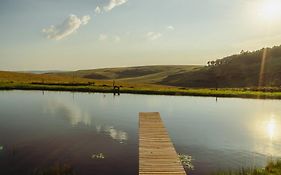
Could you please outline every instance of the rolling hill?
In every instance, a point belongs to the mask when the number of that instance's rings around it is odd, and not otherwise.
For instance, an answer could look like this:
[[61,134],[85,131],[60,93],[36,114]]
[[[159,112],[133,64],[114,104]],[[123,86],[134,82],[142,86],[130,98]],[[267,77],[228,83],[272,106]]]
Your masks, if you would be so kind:
[[0,82],[7,82],[11,81],[18,82],[60,82],[81,83],[94,82],[100,84],[112,84],[112,80],[125,84],[143,85],[147,84],[171,86],[184,87],[209,88],[221,88],[256,87],[281,87],[281,46],[276,46],[271,48],[264,48],[253,52],[243,51],[239,54],[208,62],[208,65],[204,66],[190,65],[179,65],[145,66],[131,67],[109,68],[85,70],[81,70],[69,72],[57,72],[40,74],[11,72],[0,71]]
[[207,66],[204,67],[195,71],[180,73],[168,76],[162,80],[159,84],[166,85],[178,86],[187,87],[204,87],[208,88],[221,87],[259,87],[257,86],[266,87],[281,87],[281,46],[276,46],[272,48],[264,48],[253,52],[243,51],[239,54],[230,56],[220,59],[213,61],[209,61]]
[[89,81],[89,79],[81,78],[77,78],[73,79],[73,77],[69,76],[62,76],[51,74],[46,74],[28,73],[18,72],[4,71],[0,71],[0,82],[6,82],[25,83],[35,83],[33,82],[42,83],[69,83],[74,81],[82,83],[88,83]]
[[271,48],[264,48],[253,52],[245,51],[241,51],[241,53],[208,62],[208,65],[204,66],[184,65],[150,66],[115,68],[96,69],[88,70],[82,70],[71,72],[57,73],[57,75],[70,75],[82,78],[104,80],[116,80],[129,83],[138,83],[153,84],[175,86],[183,87],[214,88],[256,87],[260,86],[265,87],[281,87],[281,46],[276,46]]
[[73,76],[83,78],[101,80],[116,80],[124,82],[132,83],[157,84],[167,77],[171,75],[174,75],[188,72],[193,71],[199,70],[204,66],[184,65],[168,65],[166,66],[146,66],[132,67],[110,68],[99,69],[85,70],[81,70],[73,72],[56,73],[56,75]]

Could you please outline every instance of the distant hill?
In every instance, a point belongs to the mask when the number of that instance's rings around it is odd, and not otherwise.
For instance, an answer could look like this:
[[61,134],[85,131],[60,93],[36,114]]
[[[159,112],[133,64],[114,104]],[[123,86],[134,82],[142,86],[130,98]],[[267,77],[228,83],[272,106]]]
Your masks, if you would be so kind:
[[260,86],[265,87],[281,87],[281,46],[276,46],[272,48],[264,48],[253,52],[245,51],[241,51],[241,53],[216,60],[208,62],[208,65],[204,66],[181,65],[155,66],[126,67],[122,68],[111,68],[87,70],[81,70],[74,72],[57,73],[57,75],[70,75],[88,79],[109,80],[118,80],[130,83],[140,83],[187,87],[200,87],[213,88],[217,87],[221,88],[234,87],[256,87]]
[[65,71],[55,70],[42,70],[44,71],[40,70],[31,70],[29,71],[16,71],[20,73],[25,73],[40,74],[55,73],[63,72]]
[[272,48],[265,48],[253,52],[243,51],[239,54],[230,56],[220,59],[213,61],[209,61],[207,66],[204,67],[195,71],[179,73],[178,74],[170,75],[165,78],[159,83],[165,85],[179,86],[186,87],[255,87],[260,86],[281,87],[281,46],[276,46]]
[[4,71],[0,71],[0,82],[8,82],[27,83],[37,82],[44,83],[63,83],[61,82],[69,83],[69,82],[73,83],[74,81],[77,82],[81,82],[81,83],[85,82],[85,83],[90,81],[89,79],[79,78],[72,79],[74,78],[70,76],[64,76],[45,74],[26,73],[16,72]]
[[164,66],[145,66],[131,67],[109,68],[99,69],[85,70],[81,70],[73,72],[54,73],[57,75],[73,76],[78,77],[90,79],[103,80],[116,80],[131,83],[139,83],[154,84],[158,84],[164,79],[168,77],[168,76],[175,75],[192,71],[200,70],[204,66],[184,65],[170,65],[166,66],[162,65]]
[[209,61],[206,66],[188,65],[173,65],[145,66],[131,67],[109,68],[100,69],[82,70],[70,72],[56,72],[39,74],[29,73],[21,73],[0,71],[0,81],[31,82],[89,82],[94,81],[97,83],[113,83],[106,80],[114,80],[130,84],[146,84],[163,85],[183,87],[216,88],[239,87],[256,87],[260,86],[265,87],[281,87],[281,46],[276,46],[272,48],[263,48],[263,49],[251,52],[247,51],[241,51],[241,53],[213,61]]

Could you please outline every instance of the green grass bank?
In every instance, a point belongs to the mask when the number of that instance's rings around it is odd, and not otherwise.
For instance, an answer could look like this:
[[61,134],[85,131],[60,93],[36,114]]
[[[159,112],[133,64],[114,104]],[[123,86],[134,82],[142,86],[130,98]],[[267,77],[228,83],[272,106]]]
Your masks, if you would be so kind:
[[[273,90],[269,91],[265,90],[260,90],[248,88],[216,89],[211,89],[205,88],[199,89],[174,87],[154,86],[145,86],[143,87],[139,86],[133,87],[135,86],[125,87],[121,86],[119,93],[141,94],[162,95],[192,96],[200,96],[223,97],[234,97],[243,98],[266,99],[281,99],[281,91]],[[98,85],[92,84],[93,85],[83,84],[43,84],[21,83],[0,83],[0,90],[40,90],[59,91],[63,91],[86,92],[93,92],[112,93],[116,92],[110,85],[102,84]]]

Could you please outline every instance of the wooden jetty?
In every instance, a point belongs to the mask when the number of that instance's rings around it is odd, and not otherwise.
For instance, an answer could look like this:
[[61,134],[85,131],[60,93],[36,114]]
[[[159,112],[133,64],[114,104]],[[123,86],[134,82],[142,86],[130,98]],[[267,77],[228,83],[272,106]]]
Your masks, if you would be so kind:
[[170,139],[158,112],[149,113],[145,113],[141,112],[139,115],[139,175],[186,175],[185,171],[180,161],[173,145]]

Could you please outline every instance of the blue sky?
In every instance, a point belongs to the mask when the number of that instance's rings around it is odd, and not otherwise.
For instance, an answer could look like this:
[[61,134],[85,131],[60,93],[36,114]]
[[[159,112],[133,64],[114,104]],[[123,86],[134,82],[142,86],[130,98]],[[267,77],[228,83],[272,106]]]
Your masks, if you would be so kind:
[[107,67],[146,65],[189,64],[204,64],[209,60],[217,59],[231,54],[238,53],[242,50],[255,50],[281,44],[281,3],[277,0],[234,0],[230,1],[218,0],[88,0],[0,0],[0,70],[71,70]]

